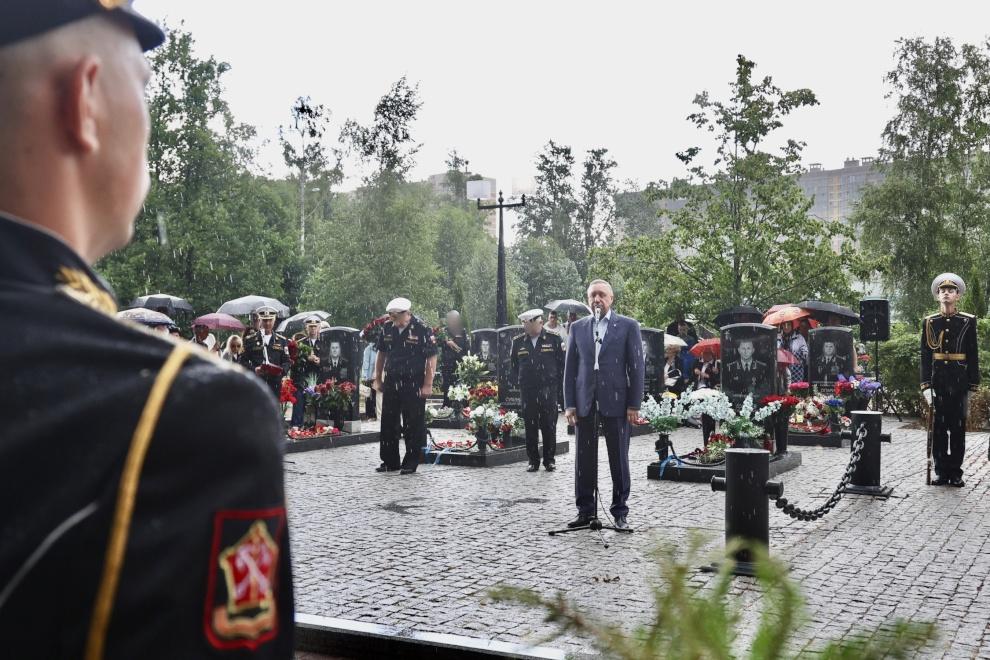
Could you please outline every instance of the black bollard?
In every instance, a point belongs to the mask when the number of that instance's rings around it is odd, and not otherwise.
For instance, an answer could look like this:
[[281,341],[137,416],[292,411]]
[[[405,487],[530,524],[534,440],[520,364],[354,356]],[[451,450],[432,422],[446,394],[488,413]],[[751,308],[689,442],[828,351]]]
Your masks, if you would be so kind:
[[849,483],[842,492],[849,494],[866,495],[889,498],[894,488],[881,486],[881,442],[891,442],[890,435],[881,433],[882,425],[882,414],[878,411],[853,411],[851,429],[843,432],[843,437],[851,440],[851,451],[853,450],[860,427],[865,427],[866,435],[859,460],[855,467]]
[[[737,538],[749,544],[769,549],[769,510],[768,495],[774,500],[783,494],[782,483],[769,481],[769,452],[761,449],[732,449],[726,450],[725,477],[713,477],[711,483],[712,491],[725,491],[725,535],[727,544]],[[750,547],[735,553],[733,574],[755,576],[755,567]],[[718,565],[714,564],[702,570],[717,571]]]

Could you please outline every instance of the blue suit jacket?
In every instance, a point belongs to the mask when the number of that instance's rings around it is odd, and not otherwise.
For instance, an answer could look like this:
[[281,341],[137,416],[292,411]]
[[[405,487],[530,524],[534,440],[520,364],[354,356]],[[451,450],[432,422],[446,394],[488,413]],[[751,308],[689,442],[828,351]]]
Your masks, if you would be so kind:
[[565,365],[564,384],[565,408],[576,408],[579,417],[589,416],[593,400],[597,400],[599,415],[611,417],[625,416],[627,409],[639,409],[643,399],[644,389],[644,361],[639,324],[634,319],[617,314],[613,309],[599,355],[599,371],[594,371],[595,349],[593,330],[593,316],[584,317],[570,325]]

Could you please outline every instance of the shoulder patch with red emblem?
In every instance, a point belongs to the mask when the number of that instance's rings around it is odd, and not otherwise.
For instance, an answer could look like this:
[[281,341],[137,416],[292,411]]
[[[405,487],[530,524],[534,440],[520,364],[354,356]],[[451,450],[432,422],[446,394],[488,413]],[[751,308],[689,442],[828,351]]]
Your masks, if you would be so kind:
[[280,551],[279,542],[285,528],[285,507],[258,510],[226,510],[215,513],[213,540],[209,566],[204,618],[205,634],[210,644],[217,649],[230,650],[242,648],[255,649],[265,642],[274,638],[278,634],[277,590],[282,586],[277,584]]

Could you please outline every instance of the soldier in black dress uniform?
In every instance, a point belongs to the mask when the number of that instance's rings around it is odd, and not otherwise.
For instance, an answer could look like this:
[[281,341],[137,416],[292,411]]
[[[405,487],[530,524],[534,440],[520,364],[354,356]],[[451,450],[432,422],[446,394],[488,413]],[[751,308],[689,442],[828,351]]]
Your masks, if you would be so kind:
[[961,467],[965,451],[965,428],[969,410],[969,394],[978,388],[980,381],[977,336],[977,321],[975,316],[957,311],[957,302],[965,292],[966,285],[962,278],[952,273],[944,273],[932,280],[931,291],[940,304],[940,312],[924,318],[921,330],[921,387],[926,401],[933,409],[932,432],[932,453],[936,475],[933,485],[964,486]]
[[5,152],[0,165],[0,314],[18,324],[0,345],[5,385],[0,401],[0,606],[0,655],[6,658],[292,658],[293,595],[281,457],[283,437],[276,404],[258,379],[190,344],[115,318],[115,296],[89,265],[128,242],[148,186],[146,151],[149,126],[144,89],[150,71],[142,51],[162,43],[163,32],[122,3],[110,0],[11,0],[0,3],[0,140]]
[[279,395],[282,379],[290,369],[290,359],[288,349],[289,339],[274,330],[277,312],[273,307],[263,305],[254,310],[260,321],[260,329],[248,331],[243,338],[244,350],[242,363],[245,367],[253,370],[267,385],[277,399]]
[[557,404],[557,393],[563,377],[564,357],[561,338],[555,334],[546,332],[543,327],[542,309],[533,309],[518,315],[524,326],[524,332],[513,338],[510,354],[511,366],[511,379],[520,389],[529,464],[527,471],[538,472],[540,461],[538,445],[540,432],[543,439],[543,463],[546,470],[552,472],[555,468],[556,429],[558,415]]
[[[410,474],[416,471],[426,440],[425,407],[427,398],[431,395],[437,356],[437,348],[433,330],[410,312],[411,302],[405,298],[395,298],[387,305],[390,320],[385,323],[377,341],[378,352],[375,367],[374,388],[383,394],[381,421],[380,455],[382,463],[375,471],[382,472],[400,470],[400,474]],[[405,454],[400,463],[398,441],[400,429],[405,441]]]

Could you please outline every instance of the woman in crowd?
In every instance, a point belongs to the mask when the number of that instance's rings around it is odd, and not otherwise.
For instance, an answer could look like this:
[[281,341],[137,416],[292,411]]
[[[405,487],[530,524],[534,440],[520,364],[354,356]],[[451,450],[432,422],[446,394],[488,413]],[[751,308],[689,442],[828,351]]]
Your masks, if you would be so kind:
[[665,355],[666,359],[663,369],[663,380],[666,392],[670,392],[679,395],[685,390],[688,380],[684,373],[683,360],[679,346],[669,346],[665,348]]
[[[719,364],[712,350],[704,350],[700,361],[694,365],[694,382],[696,390],[707,389],[718,389],[720,382]],[[701,417],[704,446],[707,446],[711,434],[715,432],[716,424],[714,418],[704,414]]]
[[784,322],[780,328],[781,333],[777,345],[791,353],[799,360],[789,368],[789,383],[805,381],[809,356],[808,344],[804,336],[796,330],[792,322]]
[[244,349],[242,337],[238,334],[233,334],[228,338],[221,356],[224,360],[240,364]]

